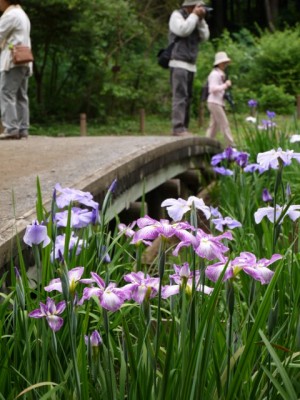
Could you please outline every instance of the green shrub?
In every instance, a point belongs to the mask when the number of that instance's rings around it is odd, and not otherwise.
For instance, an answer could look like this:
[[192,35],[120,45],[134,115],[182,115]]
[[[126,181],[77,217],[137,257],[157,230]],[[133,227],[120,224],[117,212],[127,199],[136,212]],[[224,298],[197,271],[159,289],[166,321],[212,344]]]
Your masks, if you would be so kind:
[[258,98],[260,109],[264,111],[268,109],[276,112],[280,114],[288,114],[293,113],[294,109],[295,101],[295,97],[289,94],[285,93],[283,88],[279,87],[273,85],[262,85],[259,97]]
[[291,95],[295,95],[299,94],[300,88],[299,78],[300,72],[300,54],[299,49],[300,29],[298,25],[295,29],[287,29],[283,31],[278,31],[274,33],[264,33],[258,41],[258,50],[253,63],[249,76],[249,83],[259,90],[262,82],[266,85],[275,85]]

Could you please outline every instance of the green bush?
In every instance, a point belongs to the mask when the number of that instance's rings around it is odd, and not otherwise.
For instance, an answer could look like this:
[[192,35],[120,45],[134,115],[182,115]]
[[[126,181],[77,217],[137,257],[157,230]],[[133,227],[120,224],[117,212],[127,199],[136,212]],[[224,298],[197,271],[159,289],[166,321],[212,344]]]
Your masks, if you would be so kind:
[[264,33],[258,41],[258,50],[253,63],[249,76],[249,83],[259,90],[262,82],[266,85],[275,85],[281,88],[285,92],[291,95],[298,95],[300,91],[299,74],[300,76],[300,54],[299,50],[300,28],[298,25],[295,29],[287,29],[273,33]]
[[269,109],[276,112],[280,114],[289,114],[293,113],[295,105],[295,97],[289,94],[285,93],[283,87],[278,87],[272,84],[273,85],[262,85],[258,99],[261,110],[265,110]]

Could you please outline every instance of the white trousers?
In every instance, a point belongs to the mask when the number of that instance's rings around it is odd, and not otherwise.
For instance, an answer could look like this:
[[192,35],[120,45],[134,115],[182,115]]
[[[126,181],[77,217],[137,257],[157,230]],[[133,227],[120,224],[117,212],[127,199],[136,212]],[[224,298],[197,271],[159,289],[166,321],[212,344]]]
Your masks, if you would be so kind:
[[209,126],[206,132],[206,137],[215,138],[219,130],[224,135],[227,145],[232,146],[234,142],[227,117],[223,106],[213,103],[206,103],[210,113],[210,121]]

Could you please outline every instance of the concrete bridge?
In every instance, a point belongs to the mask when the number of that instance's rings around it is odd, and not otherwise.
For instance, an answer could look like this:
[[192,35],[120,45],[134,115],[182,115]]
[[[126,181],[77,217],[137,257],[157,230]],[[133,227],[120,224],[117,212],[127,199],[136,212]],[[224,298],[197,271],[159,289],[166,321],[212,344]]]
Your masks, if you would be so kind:
[[41,137],[33,136],[26,140],[2,142],[0,150],[1,164],[0,193],[0,271],[16,254],[16,234],[22,239],[27,225],[35,219],[36,183],[38,176],[41,184],[44,206],[49,211],[54,185],[59,182],[62,187],[72,187],[92,193],[97,201],[101,204],[107,191],[113,180],[117,178],[117,184],[112,205],[107,213],[110,220],[118,214],[126,224],[139,216],[139,201],[144,192],[148,214],[155,218],[161,218],[161,201],[168,197],[186,197],[191,194],[195,194],[211,181],[210,159],[212,155],[222,151],[220,143],[203,137],[139,136],[76,137],[64,138]]

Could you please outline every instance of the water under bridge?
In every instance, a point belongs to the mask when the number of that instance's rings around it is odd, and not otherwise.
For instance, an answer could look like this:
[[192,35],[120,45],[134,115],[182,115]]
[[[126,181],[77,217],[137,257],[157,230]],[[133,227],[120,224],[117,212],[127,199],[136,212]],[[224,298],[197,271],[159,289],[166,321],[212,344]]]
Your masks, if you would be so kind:
[[59,182],[62,187],[71,187],[92,193],[100,205],[110,185],[117,178],[117,183],[112,204],[109,210],[109,218],[119,215],[132,221],[138,217],[140,198],[144,195],[148,214],[154,218],[160,218],[160,204],[166,197],[180,197],[185,198],[207,185],[211,180],[210,157],[222,150],[219,142],[204,137],[140,136],[62,137],[58,138],[33,136],[26,140],[2,142],[0,150],[1,164],[0,193],[0,270],[17,254],[16,235],[22,238],[26,228],[35,219],[36,183],[38,176],[41,184],[44,206],[49,211],[54,185]]

